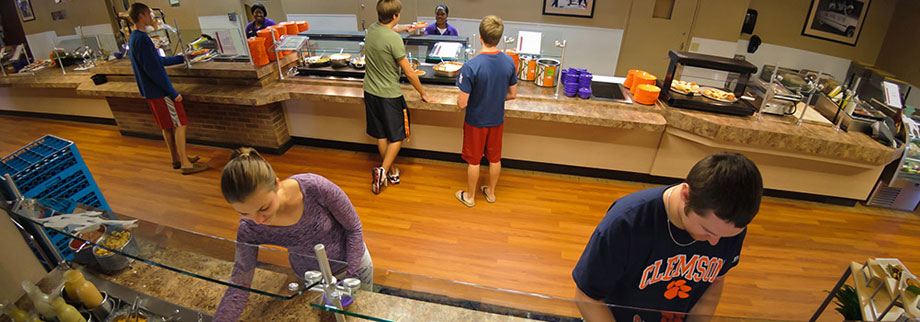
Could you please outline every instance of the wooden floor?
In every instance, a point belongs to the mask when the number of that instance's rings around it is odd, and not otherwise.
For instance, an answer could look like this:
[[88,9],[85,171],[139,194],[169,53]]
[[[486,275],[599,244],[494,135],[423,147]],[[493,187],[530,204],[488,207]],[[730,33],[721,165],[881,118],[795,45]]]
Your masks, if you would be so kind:
[[[570,299],[574,291],[570,273],[594,228],[613,200],[651,185],[510,170],[503,173],[495,205],[480,200],[476,208],[468,209],[452,197],[454,191],[465,186],[465,168],[463,164],[399,158],[403,183],[375,196],[369,191],[370,169],[378,160],[369,154],[300,147],[295,147],[283,156],[267,156],[281,177],[311,171],[338,183],[352,200],[363,223],[365,239],[377,268]],[[807,320],[850,261],[863,261],[869,257],[898,257],[916,271],[920,269],[920,220],[916,214],[862,207],[842,207],[766,197],[759,214],[750,226],[740,265],[729,274],[718,315],[791,320]],[[234,239],[239,217],[224,203],[218,188],[219,170],[186,177],[172,170],[163,142],[121,136],[114,126],[0,116],[0,155],[7,154],[47,133],[74,140],[110,205],[118,212],[158,223]],[[223,168],[230,151],[223,149],[195,146],[189,148],[215,169]],[[482,299],[512,306],[525,301],[532,305],[552,307],[549,301],[482,291]],[[399,273],[388,273],[378,270],[376,283],[400,286],[413,279]],[[455,285],[446,294],[471,292],[472,287]],[[555,313],[574,314],[574,307],[546,309]],[[824,316],[824,320],[841,320],[831,309]]]

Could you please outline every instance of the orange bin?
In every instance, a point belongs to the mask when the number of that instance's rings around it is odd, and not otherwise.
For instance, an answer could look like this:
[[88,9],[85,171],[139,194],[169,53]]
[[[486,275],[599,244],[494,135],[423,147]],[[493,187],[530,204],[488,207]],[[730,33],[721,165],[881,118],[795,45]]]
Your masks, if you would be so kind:
[[[287,35],[287,26],[282,23],[281,24],[275,25],[268,27],[269,28],[275,30],[276,40],[280,40],[281,36]],[[288,54],[290,52],[279,52],[280,56],[282,57]]]
[[646,84],[651,85],[655,85],[657,78],[653,75],[649,73],[642,71],[638,71],[640,72],[635,73],[632,81],[632,86],[629,91],[635,96],[637,95],[637,90],[640,85]]
[[259,37],[252,37],[248,39],[248,44],[251,57],[255,66],[263,66],[269,64],[270,61],[268,57],[268,54],[264,46],[265,42],[263,38]]
[[[277,58],[274,52],[270,52],[274,48],[271,31],[273,29],[270,27],[268,27],[257,31],[258,38],[263,39],[264,43],[263,48],[266,50],[269,61],[276,61]],[[276,33],[276,40],[277,38],[277,31]]]
[[519,58],[519,53],[513,50],[506,50],[505,53],[511,57],[514,63],[516,68],[515,71],[519,70],[519,65],[520,63]]
[[654,85],[646,84],[641,84],[636,87],[636,93],[633,99],[638,103],[648,105],[654,104],[657,100],[660,93],[660,88]]
[[633,69],[628,71],[628,74],[626,79],[623,84],[626,88],[631,88],[632,86],[634,75],[639,72],[643,72],[643,71],[635,69]]
[[298,32],[301,32],[309,30],[309,25],[307,21],[297,21],[296,23],[298,28]]

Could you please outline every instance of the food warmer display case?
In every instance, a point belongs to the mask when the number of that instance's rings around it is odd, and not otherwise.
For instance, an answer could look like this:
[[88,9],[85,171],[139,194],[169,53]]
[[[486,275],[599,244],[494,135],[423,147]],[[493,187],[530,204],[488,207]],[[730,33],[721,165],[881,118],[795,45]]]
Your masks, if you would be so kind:
[[[310,38],[304,52],[305,59],[299,65],[297,75],[341,79],[363,79],[365,74],[365,54],[364,49],[365,31],[346,32],[306,31],[299,34]],[[427,84],[453,85],[459,68],[470,56],[469,40],[465,37],[453,36],[437,36],[427,35],[413,36],[401,34],[406,47],[407,55],[421,82]],[[408,81],[403,74],[401,81]]]
[[920,125],[920,120],[903,115],[903,130],[898,140],[904,140],[903,153],[902,157],[885,168],[877,184],[866,203],[868,205],[879,207],[895,209],[906,211],[914,211],[920,202]]
[[[753,115],[758,109],[747,100],[743,99],[751,74],[757,73],[757,67],[742,59],[734,59],[702,54],[686,52],[669,51],[670,61],[666,76],[658,84],[661,89],[670,89],[661,91],[661,99],[670,106],[726,114],[744,116]],[[691,87],[679,86],[677,84],[688,83],[694,77],[683,77],[685,73],[690,75],[692,69],[696,75],[701,73],[719,76],[709,76],[709,79],[719,81],[708,86]]]

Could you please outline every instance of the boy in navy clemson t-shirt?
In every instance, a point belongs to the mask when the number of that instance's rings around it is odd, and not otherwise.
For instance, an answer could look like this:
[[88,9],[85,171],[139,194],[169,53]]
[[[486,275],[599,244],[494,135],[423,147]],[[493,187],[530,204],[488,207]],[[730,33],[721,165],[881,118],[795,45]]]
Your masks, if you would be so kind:
[[[462,158],[468,163],[468,190],[458,190],[455,194],[455,198],[468,207],[474,207],[476,192],[482,192],[487,202],[495,202],[495,191],[501,168],[500,160],[501,156],[505,101],[516,98],[517,84],[516,67],[511,57],[499,51],[496,47],[503,34],[503,22],[499,17],[490,15],[483,18],[479,28],[481,41],[483,48],[479,55],[465,63],[458,74],[456,84],[461,91],[458,98],[458,106],[462,109],[466,109],[463,136]],[[489,184],[482,186],[477,190],[480,169],[479,164],[484,154],[489,162]]]
[[761,176],[755,164],[744,156],[736,153],[718,153],[706,157],[693,166],[684,183],[672,186],[647,189],[622,197],[613,203],[591,237],[573,272],[579,309],[586,321],[612,321],[672,321],[685,320],[686,314],[703,317],[712,315],[718,303],[724,283],[724,275],[738,264],[747,226],[758,212],[763,188]]

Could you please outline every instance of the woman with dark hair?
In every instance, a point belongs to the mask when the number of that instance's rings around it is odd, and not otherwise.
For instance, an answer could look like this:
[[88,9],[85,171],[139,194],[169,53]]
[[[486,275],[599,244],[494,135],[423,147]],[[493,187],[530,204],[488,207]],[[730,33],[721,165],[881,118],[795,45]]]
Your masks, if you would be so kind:
[[445,5],[441,4],[436,7],[436,24],[432,24],[428,26],[425,30],[425,35],[437,35],[454,36],[458,36],[458,32],[457,29],[447,23],[447,19],[449,14],[449,8]]
[[245,29],[246,34],[247,38],[257,36],[257,31],[276,24],[273,20],[266,18],[267,14],[267,11],[264,5],[260,3],[256,3],[252,5],[250,10],[254,20],[248,24]]
[[[334,270],[345,268],[346,277],[359,277],[363,288],[368,289],[373,285],[373,272],[372,261],[364,243],[360,219],[346,194],[336,185],[324,177],[314,174],[296,174],[282,181],[278,178],[269,163],[252,148],[241,148],[234,151],[222,172],[220,184],[223,196],[230,205],[241,217],[237,235],[236,256],[230,280],[235,285],[252,286],[260,245],[265,244],[287,248],[291,267],[297,276],[303,276],[307,270],[318,270],[317,259],[313,258],[315,244],[323,244]],[[220,302],[213,321],[237,321],[248,300],[249,292],[230,286]]]

